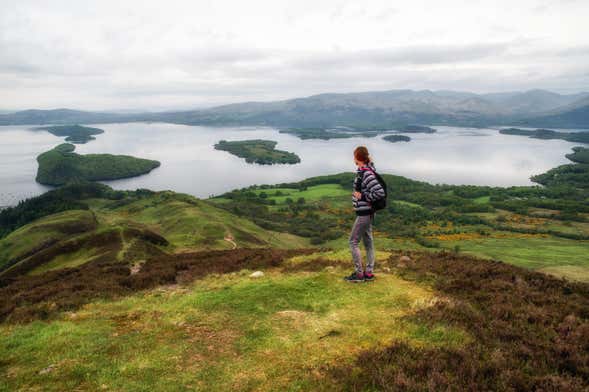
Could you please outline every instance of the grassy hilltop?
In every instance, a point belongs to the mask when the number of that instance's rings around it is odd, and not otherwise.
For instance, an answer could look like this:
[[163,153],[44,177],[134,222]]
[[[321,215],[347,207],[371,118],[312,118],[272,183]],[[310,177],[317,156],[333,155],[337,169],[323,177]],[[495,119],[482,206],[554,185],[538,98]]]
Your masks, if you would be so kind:
[[36,178],[37,182],[47,185],[62,185],[71,181],[86,180],[90,181],[109,180],[132,177],[147,173],[160,166],[160,162],[153,160],[143,159],[125,155],[95,154],[80,155],[74,152],[75,148],[73,144],[64,143],[47,152],[40,154],[37,159],[39,165]]
[[[72,183],[0,212],[0,386],[0,390],[160,390],[164,391],[205,390],[539,390],[585,391],[589,386],[589,234],[588,183],[583,180],[585,149],[574,149],[573,181],[548,181],[544,187],[490,187],[434,185],[385,174],[392,202],[376,216],[377,281],[351,286],[340,278],[351,270],[347,239],[352,219],[350,190],[353,173],[312,178],[296,183],[251,187],[204,200],[168,191],[117,191],[99,183]],[[262,277],[250,276],[260,269]]]

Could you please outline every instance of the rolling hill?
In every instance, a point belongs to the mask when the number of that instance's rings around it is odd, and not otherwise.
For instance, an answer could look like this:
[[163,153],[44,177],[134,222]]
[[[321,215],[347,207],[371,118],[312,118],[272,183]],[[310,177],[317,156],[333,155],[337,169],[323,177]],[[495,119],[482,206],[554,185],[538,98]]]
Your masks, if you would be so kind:
[[553,116],[550,124],[539,124],[538,126],[563,127],[569,125],[589,127],[589,122],[582,108],[571,109],[571,113],[551,114],[580,104],[589,97],[587,93],[564,95],[542,90],[533,90],[522,92],[479,94],[464,92],[420,90],[391,90],[385,91],[350,93],[329,93],[279,101],[265,102],[245,102],[197,110],[126,114],[79,111],[66,109],[48,110],[29,110],[0,115],[0,125],[37,124],[107,123],[137,121],[157,121],[196,125],[267,125],[285,127],[327,127],[331,126],[376,127],[412,124],[464,125],[471,126],[497,124],[512,124],[522,120],[540,122],[546,116]]
[[589,98],[586,97],[575,103],[564,107],[557,110],[553,110],[546,114],[539,116],[526,119],[518,122],[518,124],[530,126],[535,126],[550,127],[573,128],[589,128]]
[[[0,351],[0,389],[5,390],[343,390],[550,390],[585,391],[589,383],[589,284],[564,280],[536,271],[545,259],[552,257],[553,267],[573,262],[569,255],[577,255],[582,268],[587,241],[562,241],[556,236],[521,235],[505,228],[531,224],[516,213],[499,212],[508,221],[488,235],[478,232],[469,214],[443,208],[456,201],[468,207],[491,205],[510,209],[509,202],[534,204],[530,188],[500,190],[486,187],[442,187],[390,176],[386,180],[395,190],[394,216],[378,215],[376,282],[352,285],[340,279],[351,267],[346,241],[336,238],[323,248],[309,248],[307,239],[266,229],[229,211],[244,206],[239,196],[263,202],[272,212],[259,217],[261,221],[298,225],[297,216],[307,215],[316,226],[325,224],[325,214],[334,214],[336,227],[349,203],[349,173],[271,187],[252,188],[207,201],[172,192],[116,191],[99,184],[74,184],[49,192],[51,197],[26,201],[20,207],[31,214],[0,240]],[[441,241],[473,242],[487,251],[496,251],[516,265],[468,256],[475,248],[433,250],[421,243],[388,235],[387,228],[395,218],[406,227],[417,221],[421,230],[436,230]],[[534,253],[527,263],[516,253],[532,247]],[[552,255],[545,250],[548,243],[558,250]],[[50,211],[72,205],[63,212]],[[304,203],[288,202],[301,197]]]
[[[304,247],[307,241],[296,236],[264,230],[248,220],[237,217],[205,201],[186,195],[169,192],[154,192],[146,191],[124,192],[114,191],[106,186],[96,187],[92,184],[73,184],[48,193],[67,195],[70,191],[81,195],[69,209],[54,213],[50,211],[22,224],[0,240],[0,281],[14,276],[78,266],[91,261],[110,260],[114,259],[127,264],[142,260],[150,255],[184,251],[199,250],[230,249],[236,246],[245,247]],[[28,202],[30,209],[44,210],[33,200]],[[44,204],[53,203],[46,195]],[[65,197],[62,204],[71,203]]]

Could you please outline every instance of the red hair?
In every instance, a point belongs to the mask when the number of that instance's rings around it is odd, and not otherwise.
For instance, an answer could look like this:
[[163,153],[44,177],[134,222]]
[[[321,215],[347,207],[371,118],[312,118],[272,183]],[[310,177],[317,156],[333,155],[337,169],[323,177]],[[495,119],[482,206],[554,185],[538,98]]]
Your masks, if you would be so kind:
[[370,163],[371,159],[368,151],[366,147],[364,146],[358,146],[354,151],[354,156],[357,161],[360,161],[366,163]]

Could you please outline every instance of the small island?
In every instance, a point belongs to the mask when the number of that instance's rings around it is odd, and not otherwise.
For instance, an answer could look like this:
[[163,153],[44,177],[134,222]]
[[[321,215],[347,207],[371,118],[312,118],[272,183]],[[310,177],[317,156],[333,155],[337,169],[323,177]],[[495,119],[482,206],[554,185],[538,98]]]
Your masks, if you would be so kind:
[[400,142],[408,142],[412,139],[408,136],[402,135],[390,135],[383,137],[383,140],[388,141],[393,143]]
[[94,135],[104,133],[104,130],[97,128],[88,127],[77,125],[65,125],[61,126],[55,126],[41,127],[35,128],[39,130],[44,130],[49,132],[54,135],[61,137],[66,136],[65,141],[78,144],[83,144],[95,139]]
[[278,164],[295,164],[300,162],[300,157],[293,153],[275,149],[277,142],[269,140],[253,139],[255,140],[233,141],[220,140],[214,147],[216,149],[226,151],[241,158],[245,158],[247,163],[253,163],[265,165]]
[[381,131],[361,131],[350,128],[289,128],[287,129],[282,129],[278,132],[282,133],[291,134],[296,136],[303,140],[312,139],[328,140],[333,139],[338,139],[358,137],[376,137]]
[[[282,129],[278,132],[295,135],[303,140],[308,139],[318,139],[323,140],[338,139],[358,137],[365,137],[369,138],[377,136],[384,133],[394,133],[398,132],[409,133],[436,133],[435,129],[426,126],[416,125],[392,125],[390,126],[368,127],[356,127],[346,126],[328,127],[306,128],[292,128]],[[405,140],[395,140],[398,141],[407,141]]]
[[112,180],[133,177],[148,173],[161,165],[159,161],[137,158],[125,155],[95,154],[80,155],[74,152],[75,148],[74,144],[64,143],[47,152],[40,154],[37,159],[39,165],[36,178],[37,182],[46,185],[60,186],[73,181],[85,180],[89,181]]
[[419,125],[405,125],[407,126],[400,127],[398,130],[405,133],[427,133],[429,134],[437,132],[436,129],[434,129],[430,127]]
[[544,129],[528,130],[516,128],[506,128],[499,131],[501,134],[510,135],[527,136],[531,138],[541,139],[548,140],[555,139],[559,139],[579,143],[589,143],[589,132],[560,132],[552,130]]

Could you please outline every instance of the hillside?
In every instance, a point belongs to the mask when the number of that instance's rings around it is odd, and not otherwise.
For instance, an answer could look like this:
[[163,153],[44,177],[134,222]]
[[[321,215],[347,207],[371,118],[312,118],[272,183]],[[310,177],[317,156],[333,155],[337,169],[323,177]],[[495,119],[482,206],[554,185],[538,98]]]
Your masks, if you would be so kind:
[[[0,289],[0,303],[4,312],[12,307],[10,321],[0,324],[0,348],[3,352],[0,385],[3,389],[86,390],[190,390],[385,390],[510,389],[583,391],[589,384],[586,364],[589,360],[588,333],[589,285],[570,283],[497,262],[484,261],[448,253],[379,253],[378,280],[372,284],[348,285],[340,279],[350,266],[343,253],[323,252],[286,252],[274,250],[237,250],[153,257],[137,272],[126,266],[93,263],[59,274],[52,272],[39,276],[23,277]],[[249,278],[252,270],[264,270],[263,278]]]
[[76,124],[83,123],[92,124],[125,121],[129,121],[131,117],[126,115],[111,113],[105,113],[65,109],[54,109],[50,110],[30,109],[0,115],[0,125],[33,125],[56,124]]
[[[589,282],[589,261],[585,256],[589,251],[589,207],[586,202],[589,181],[582,174],[544,187],[511,187],[507,188],[476,186],[433,185],[383,173],[392,202],[376,216],[375,227],[383,247],[396,249],[446,249],[507,262],[556,275]],[[213,202],[233,213],[252,220],[262,227],[310,238],[312,244],[337,248],[347,246],[346,238],[354,218],[350,210],[349,188],[353,178],[352,172],[312,178],[296,183],[280,184],[273,186],[256,186],[233,191],[212,199]],[[533,178],[538,181],[552,174],[550,172]],[[582,173],[586,164],[579,167],[572,170]]]
[[354,127],[387,127],[411,124],[429,124],[475,126],[505,124],[536,124],[541,127],[574,127],[589,128],[589,120],[586,114],[586,105],[582,106],[588,97],[587,93],[564,95],[542,90],[504,93],[478,94],[464,92],[420,90],[389,90],[352,93],[329,93],[279,101],[261,102],[246,102],[195,110],[126,114],[78,111],[65,109],[49,110],[28,110],[0,115],[0,125],[41,124],[110,123],[140,121],[157,121],[195,125],[268,125],[280,127],[297,127],[301,128],[345,126]]
[[39,165],[36,178],[37,182],[47,185],[62,185],[72,181],[86,180],[90,181],[109,180],[132,177],[147,173],[160,166],[160,162],[123,155],[97,154],[81,155],[74,153],[75,145],[64,143],[47,152],[40,154],[37,159]]
[[584,391],[589,385],[589,284],[556,279],[551,274],[589,282],[589,225],[585,191],[561,186],[500,188],[434,185],[385,174],[393,202],[376,217],[376,282],[352,285],[341,280],[351,267],[346,237],[351,223],[349,188],[353,174],[345,173],[274,186],[252,187],[205,201],[169,191],[117,191],[98,183],[72,183],[0,212],[0,375],[0,390],[292,390],[442,390],[455,389]]
[[557,111],[554,113],[544,115],[525,119],[516,123],[520,125],[531,126],[553,127],[570,128],[589,128],[589,102],[585,99],[582,106],[576,106],[572,108],[567,108]]
[[[303,247],[307,242],[292,235],[277,233],[263,229],[244,219],[239,218],[208,203],[190,196],[168,192],[156,192],[146,191],[126,192],[114,191],[106,186],[96,187],[92,184],[75,184],[50,192],[63,200],[66,210],[54,213],[51,206],[56,204],[51,197],[45,197],[45,202],[36,203],[32,200],[27,208],[40,211],[39,216],[22,222],[4,238],[0,237],[0,280],[28,273],[36,273],[81,265],[90,261],[115,260],[126,263],[139,262],[149,256],[173,252],[208,249],[230,249],[236,246],[245,247],[278,247],[282,248]],[[12,207],[0,213],[0,223],[14,227],[7,217],[11,214]],[[75,204],[68,198],[69,193],[87,194],[75,199]]]

